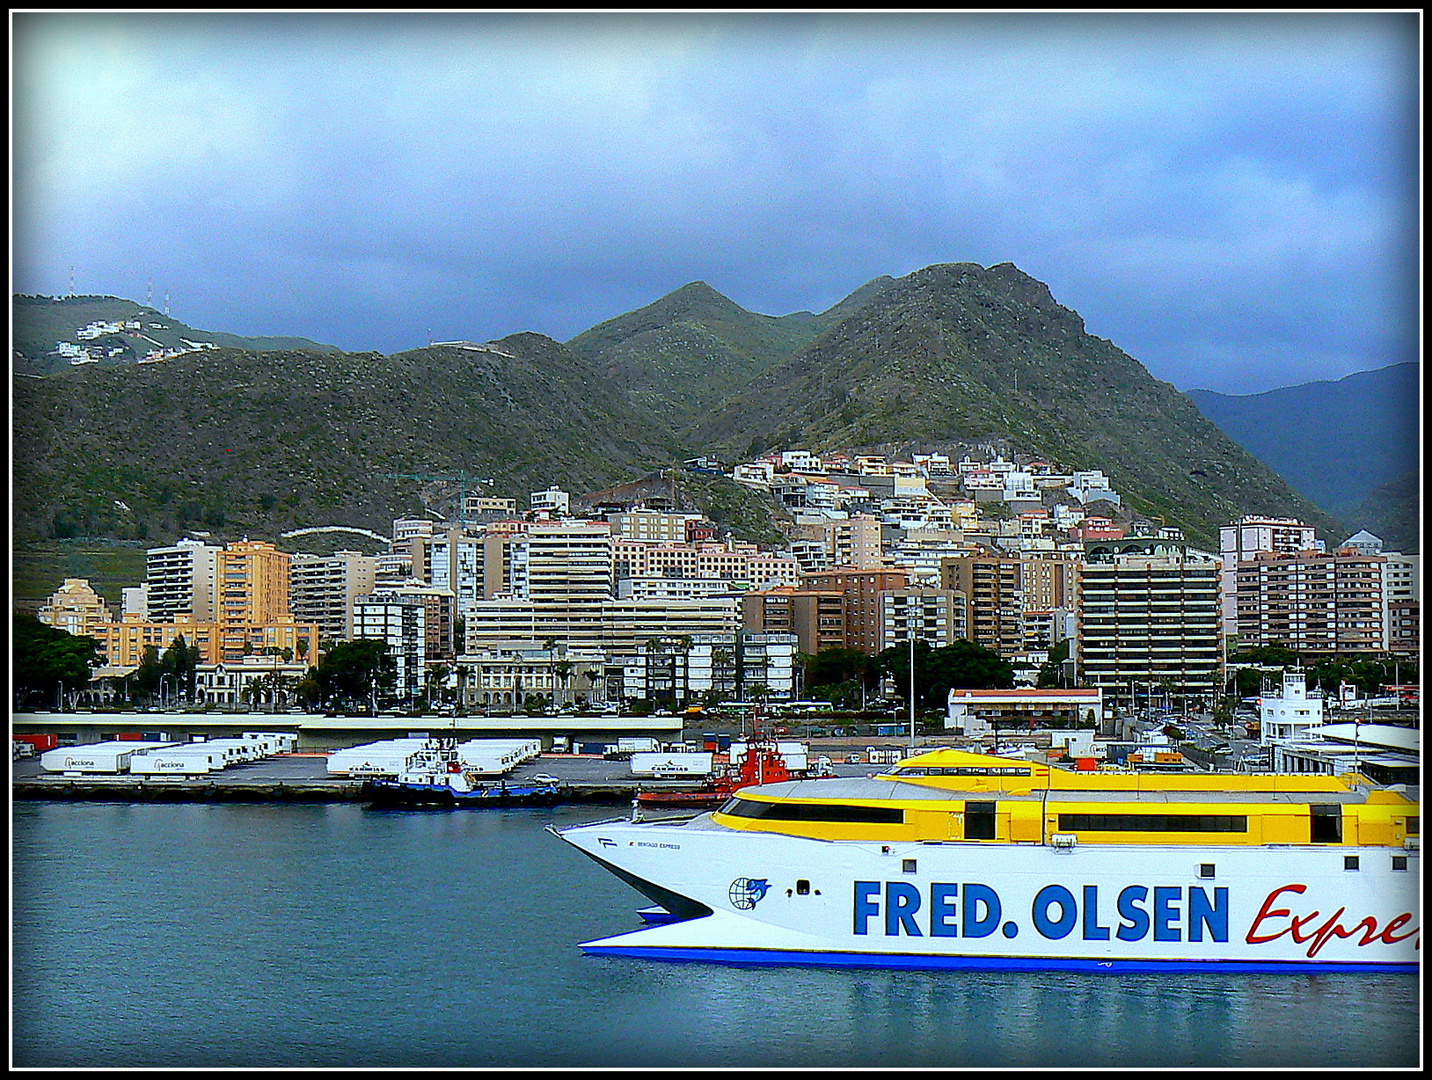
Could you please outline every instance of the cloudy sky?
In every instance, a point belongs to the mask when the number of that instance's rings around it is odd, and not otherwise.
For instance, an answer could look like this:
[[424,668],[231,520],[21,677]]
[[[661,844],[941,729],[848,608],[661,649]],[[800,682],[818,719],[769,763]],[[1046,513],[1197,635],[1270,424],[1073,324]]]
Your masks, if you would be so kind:
[[402,351],[437,339],[489,340],[526,329],[565,339],[697,279],[761,314],[826,309],[868,280],[942,262],[1016,263],[1105,336],[1176,386],[1245,394],[1418,359],[1419,15],[653,15],[12,13],[12,289],[25,293],[105,293],[153,303],[194,327],[248,334],[297,334],[352,350]]

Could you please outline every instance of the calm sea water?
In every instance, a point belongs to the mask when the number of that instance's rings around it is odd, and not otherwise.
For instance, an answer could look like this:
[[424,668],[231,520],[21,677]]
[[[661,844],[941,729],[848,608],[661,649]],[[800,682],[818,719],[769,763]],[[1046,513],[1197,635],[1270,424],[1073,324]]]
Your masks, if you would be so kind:
[[604,808],[385,813],[352,806],[139,805],[19,803],[13,808],[13,1065],[50,1067],[353,1066],[1139,1067],[1414,1066],[1419,1062],[1419,978],[1405,975],[1103,975],[864,971],[679,964],[584,957],[575,943],[635,927],[643,898],[541,828],[608,815]]

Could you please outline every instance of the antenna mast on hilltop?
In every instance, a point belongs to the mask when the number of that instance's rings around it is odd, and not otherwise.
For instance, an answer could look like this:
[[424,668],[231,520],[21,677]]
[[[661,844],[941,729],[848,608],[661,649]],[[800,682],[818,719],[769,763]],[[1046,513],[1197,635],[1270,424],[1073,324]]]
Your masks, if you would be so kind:
[[146,302],[146,306],[152,308],[153,300],[153,285],[152,278],[150,278],[147,283]]
[[69,291],[68,295],[72,298],[75,294],[75,269],[72,264],[70,268]]
[[164,315],[169,318],[170,312],[170,296],[168,291],[166,289],[164,305]]

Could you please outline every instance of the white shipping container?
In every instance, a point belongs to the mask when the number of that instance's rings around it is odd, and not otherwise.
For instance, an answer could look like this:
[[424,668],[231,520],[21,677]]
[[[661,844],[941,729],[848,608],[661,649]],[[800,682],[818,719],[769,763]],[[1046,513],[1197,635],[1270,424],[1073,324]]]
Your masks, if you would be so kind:
[[630,761],[632,775],[643,775],[672,777],[677,776],[705,777],[711,773],[714,754],[708,752],[690,753],[675,753],[656,752],[652,753],[634,753]]
[[630,752],[634,753],[641,752],[659,752],[661,747],[658,739],[650,737],[619,737],[617,746],[618,751],[623,753]]
[[404,738],[379,741],[341,749],[332,752],[327,761],[328,774],[359,776],[395,775],[404,770],[409,759],[420,750],[431,748],[435,745],[433,740],[425,738]]
[[[134,775],[202,775],[214,771],[222,770],[224,764],[218,756],[184,748],[172,750],[159,749],[135,754],[130,758],[130,773]],[[204,744],[190,744],[200,746]]]
[[46,771],[115,774],[127,772],[131,756],[136,752],[167,745],[161,741],[115,741],[56,748],[41,754],[40,764]]

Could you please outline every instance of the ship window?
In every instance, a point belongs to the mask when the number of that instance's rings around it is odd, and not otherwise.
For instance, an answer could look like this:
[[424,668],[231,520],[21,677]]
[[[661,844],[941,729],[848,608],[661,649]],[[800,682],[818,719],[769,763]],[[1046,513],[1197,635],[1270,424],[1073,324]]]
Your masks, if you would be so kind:
[[1406,833],[1410,836],[1416,836],[1420,835],[1420,816],[1409,816],[1406,820]]
[[1408,864],[1407,856],[1403,855],[1396,855],[1392,857],[1392,869],[1395,871],[1406,871]]
[[732,798],[720,811],[731,816],[786,821],[898,824],[904,823],[904,811],[898,808],[861,806],[841,804],[773,803],[750,799]]
[[967,802],[965,806],[965,839],[996,839],[996,829],[995,802]]
[[1358,870],[1360,865],[1359,856],[1352,855],[1344,857],[1344,869],[1348,871],[1353,871]]
[[915,873],[917,870],[917,860],[913,859],[902,859],[902,872],[907,873]]
[[796,883],[796,893],[799,895],[808,895],[810,892],[810,882],[806,879],[798,879]]
[[1112,814],[1059,814],[1059,827],[1061,831],[1136,831],[1159,832],[1247,832],[1247,817],[1243,815]]
[[1211,878],[1215,877],[1215,864],[1200,864],[1199,873],[1199,878]]
[[1341,805],[1312,805],[1310,821],[1310,843],[1340,843],[1342,839]]

